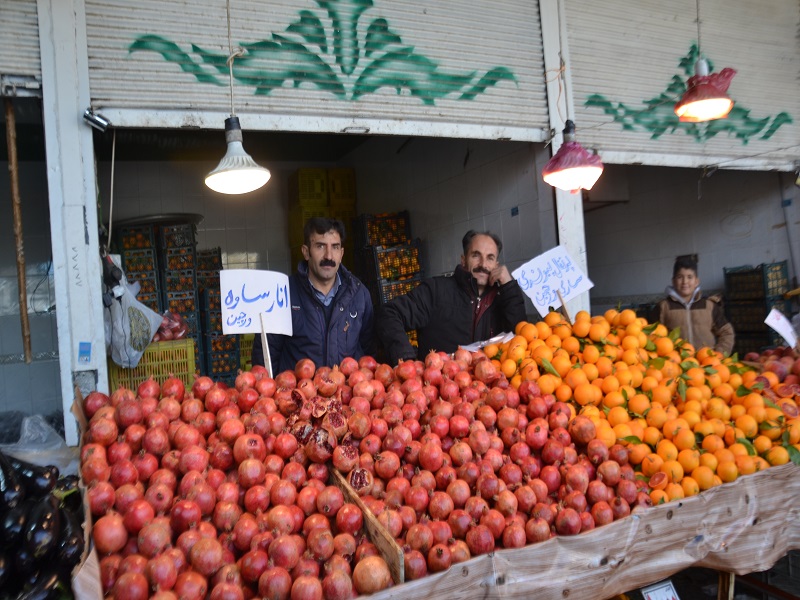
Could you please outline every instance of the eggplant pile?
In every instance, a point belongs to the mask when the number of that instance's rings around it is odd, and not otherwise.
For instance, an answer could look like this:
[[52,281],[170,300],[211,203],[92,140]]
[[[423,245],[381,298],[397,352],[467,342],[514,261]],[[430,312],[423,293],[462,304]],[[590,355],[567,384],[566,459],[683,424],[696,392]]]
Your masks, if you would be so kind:
[[52,465],[40,467],[0,452],[0,600],[41,600],[71,597],[71,572],[80,561],[84,550],[83,509],[78,477],[73,475],[59,477],[59,469]]

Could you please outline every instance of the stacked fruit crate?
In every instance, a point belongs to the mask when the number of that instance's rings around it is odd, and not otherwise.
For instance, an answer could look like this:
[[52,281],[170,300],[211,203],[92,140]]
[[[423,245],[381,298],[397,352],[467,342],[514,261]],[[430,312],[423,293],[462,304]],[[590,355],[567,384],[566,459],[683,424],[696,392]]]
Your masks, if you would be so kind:
[[162,313],[162,306],[161,288],[159,284],[154,227],[150,225],[121,227],[116,233],[115,238],[116,247],[121,256],[123,269],[130,284],[137,282],[141,285],[137,296],[138,300],[156,312]]
[[755,267],[747,266],[725,269],[725,283],[728,317],[735,331],[735,350],[741,356],[750,351],[758,351],[764,347],[781,343],[781,338],[763,322],[773,307],[783,313],[787,318],[791,316],[791,305],[789,300],[785,300],[783,296],[789,289],[789,281],[787,260],[782,262],[763,264]]
[[292,271],[296,268],[297,264],[303,257],[300,249],[304,242],[303,237],[303,228],[306,221],[313,217],[330,217],[330,211],[328,205],[327,180],[327,173],[325,169],[304,168],[298,170],[289,177],[289,185],[288,235],[292,262],[290,266]]
[[222,300],[219,285],[215,287],[206,287],[201,293],[202,316],[203,328],[203,347],[205,359],[205,373],[215,379],[232,385],[240,367],[239,342],[239,336],[223,334],[222,322]]
[[159,259],[162,287],[162,305],[164,310],[181,316],[189,326],[189,336],[194,340],[195,350],[195,359],[197,370],[202,372],[203,368],[201,340],[201,328],[197,290],[196,269],[196,251],[195,226],[191,224],[173,224],[158,227]]
[[222,255],[220,246],[209,249],[197,249],[197,285],[199,290],[209,289],[218,290],[220,286],[220,280],[219,273],[222,268]]
[[343,222],[346,236],[344,246],[343,264],[351,270],[355,267],[354,260],[355,253],[354,224],[357,215],[356,208],[356,192],[355,173],[352,168],[339,168],[335,169],[327,169],[330,216]]
[[[398,296],[404,295],[416,287],[422,281],[423,273],[420,266],[419,245],[411,241],[409,212],[405,211],[399,213],[372,215],[360,215],[355,223],[356,259],[356,273],[369,289],[375,307],[386,303]],[[409,331],[408,335],[413,345],[416,345],[416,331]]]

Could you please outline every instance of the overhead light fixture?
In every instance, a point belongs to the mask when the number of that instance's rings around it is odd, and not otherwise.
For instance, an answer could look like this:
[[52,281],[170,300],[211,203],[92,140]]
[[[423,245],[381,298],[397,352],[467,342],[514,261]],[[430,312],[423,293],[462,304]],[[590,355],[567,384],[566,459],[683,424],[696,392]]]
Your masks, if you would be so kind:
[[588,152],[575,138],[575,123],[571,120],[567,120],[563,131],[564,141],[556,153],[547,163],[542,172],[544,181],[554,187],[575,193],[582,189],[590,190],[599,178],[603,171],[603,164],[598,155]]
[[695,74],[688,79],[686,90],[674,108],[675,113],[681,122],[702,122],[726,118],[732,108],[734,103],[726,93],[736,72],[733,68],[725,68],[719,73],[709,74],[708,62],[702,57],[701,50],[699,0],[696,0],[696,14],[698,45],[698,59],[695,65]]
[[232,70],[234,58],[243,54],[243,49],[237,48],[235,52],[232,47],[231,36],[230,0],[227,0],[227,13],[228,41],[230,54],[227,60],[229,69],[230,109],[230,117],[225,120],[225,137],[227,145],[227,151],[217,167],[206,176],[205,183],[211,189],[217,192],[227,194],[244,194],[258,189],[267,183],[271,176],[270,170],[258,165],[244,149],[242,143],[243,136],[239,120],[235,113],[233,98],[233,77]]

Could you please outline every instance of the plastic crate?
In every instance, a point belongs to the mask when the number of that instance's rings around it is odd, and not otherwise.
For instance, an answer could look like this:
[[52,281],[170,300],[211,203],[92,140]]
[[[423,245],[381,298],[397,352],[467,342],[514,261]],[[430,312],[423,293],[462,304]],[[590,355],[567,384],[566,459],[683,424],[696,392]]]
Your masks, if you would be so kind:
[[196,244],[196,227],[191,224],[178,224],[180,225],[161,226],[159,234],[160,247],[164,249],[169,248],[190,247],[194,248]]
[[394,298],[408,293],[420,284],[423,279],[422,276],[403,280],[395,281],[387,281],[369,282],[366,284],[370,290],[374,304],[385,304]]
[[122,386],[135,390],[141,382],[152,376],[160,383],[171,375],[178,377],[190,388],[194,380],[195,366],[195,359],[194,344],[192,338],[187,339],[152,343],[147,347],[139,363],[135,368],[129,369],[121,367],[109,359],[108,364],[108,372],[110,389],[114,390]]
[[204,327],[206,332],[210,334],[221,334],[223,330],[222,326],[223,322],[222,311],[210,310],[208,311],[204,311]]
[[737,353],[741,361],[748,352],[757,352],[759,353],[769,344],[765,334],[740,333],[736,332],[733,351]]
[[344,225],[345,235],[344,248],[352,248],[354,245],[354,223],[358,217],[354,208],[349,209],[343,208],[332,208],[330,210],[330,215],[332,218],[339,219]]
[[215,379],[219,377],[223,377],[232,374],[236,374],[240,367],[239,350],[215,353],[206,353],[206,370],[208,375]]
[[329,208],[326,206],[318,207],[300,207],[290,208],[288,216],[288,236],[290,246],[301,246],[304,242],[304,238],[303,231],[306,221],[314,217],[322,217],[326,218],[331,216]]
[[255,336],[254,334],[245,334],[239,336],[240,367],[241,371],[249,371],[252,367],[252,349]]
[[765,332],[770,328],[763,322],[771,309],[775,308],[784,314],[787,318],[791,318],[791,302],[779,296],[759,301],[745,301],[729,302],[727,305],[728,317],[737,335],[741,332]]
[[327,173],[328,179],[328,194],[330,206],[345,209],[355,210],[356,189],[355,174],[354,169],[350,168],[338,168],[334,169],[328,169]]
[[179,271],[169,271],[164,274],[164,292],[194,292],[197,286],[195,270],[190,269]]
[[199,290],[204,291],[206,290],[219,292],[220,284],[220,280],[219,271],[204,271],[198,270],[196,273],[197,286]]
[[239,341],[237,336],[231,335],[226,335],[215,333],[206,333],[204,336],[204,348],[207,353],[218,353],[235,351],[239,351]]
[[201,333],[200,326],[200,321],[199,316],[197,312],[192,312],[194,313],[182,314],[180,315],[186,323],[188,328],[188,335],[193,336],[197,336]]
[[726,296],[730,300],[739,300],[756,299],[782,295],[789,291],[789,278],[787,261],[763,264],[756,267],[746,266],[724,269]]
[[131,250],[129,251],[123,251],[121,255],[123,269],[127,275],[128,273],[147,272],[152,272],[157,270],[156,254],[154,250]]
[[141,293],[137,295],[136,299],[143,304],[152,310],[159,313],[163,312],[163,307],[161,295],[159,293],[143,294]]
[[358,247],[375,246],[389,246],[406,244],[410,243],[411,238],[410,225],[410,219],[408,211],[403,211],[398,213],[370,215],[360,215],[356,223],[355,238]]
[[178,248],[170,248],[163,251],[163,255],[162,267],[166,272],[173,271],[196,270],[196,261],[194,248],[190,246]]
[[222,252],[220,247],[216,247],[209,249],[198,249],[196,253],[197,271],[218,271],[222,269]]
[[197,312],[198,308],[197,295],[193,290],[192,292],[167,292],[164,294],[165,300],[164,304],[165,310],[181,315],[185,317]]
[[139,294],[145,295],[156,294],[160,292],[157,275],[155,271],[142,271],[140,272],[134,271],[126,273],[126,278],[129,283],[139,282],[140,286]]
[[417,276],[421,274],[419,259],[419,247],[414,243],[401,246],[383,247],[377,246],[360,249],[358,255],[358,272],[363,279],[375,281],[384,280],[395,280]]
[[201,295],[201,306],[203,311],[221,311],[221,293],[219,289],[204,289]]
[[121,252],[140,249],[151,249],[155,248],[154,233],[154,229],[152,225],[143,225],[139,226],[120,227],[114,236],[117,249]]
[[328,177],[325,169],[303,168],[305,169],[299,169],[289,177],[288,185],[289,189],[290,204],[306,207],[326,207],[328,203],[327,183]]

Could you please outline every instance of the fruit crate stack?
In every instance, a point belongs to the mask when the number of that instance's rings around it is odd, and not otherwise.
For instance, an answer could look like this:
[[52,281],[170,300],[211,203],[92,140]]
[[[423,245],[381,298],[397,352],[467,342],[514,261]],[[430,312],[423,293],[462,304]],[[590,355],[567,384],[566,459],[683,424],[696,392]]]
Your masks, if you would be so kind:
[[240,359],[239,336],[223,334],[222,325],[221,294],[218,286],[214,288],[206,288],[201,293],[203,329],[203,347],[205,362],[205,373],[214,379],[232,385],[241,366]]
[[220,246],[214,248],[197,250],[197,286],[200,291],[206,289],[219,290],[220,284],[220,278],[219,274],[222,269],[222,254]]
[[[408,210],[399,213],[371,215],[360,215],[355,223],[356,259],[356,271],[359,277],[370,290],[374,306],[383,305],[398,296],[404,295],[416,287],[422,281],[423,273],[420,265],[419,244],[411,241],[410,220]],[[416,331],[409,331],[408,335],[414,346],[416,341]]]
[[197,289],[196,246],[195,226],[191,224],[161,225],[158,230],[160,277],[162,284],[162,302],[163,310],[178,314],[185,320],[189,328],[189,336],[194,340],[196,368],[202,372],[203,367],[201,339],[201,327]]
[[735,332],[735,351],[741,356],[751,351],[759,351],[766,346],[781,344],[781,337],[763,322],[773,307],[783,313],[787,318],[791,318],[791,302],[782,296],[789,291],[788,261],[766,263],[754,267],[750,265],[725,269],[725,293],[727,301],[727,314]]
[[327,170],[319,168],[304,168],[296,170],[289,178],[289,185],[288,236],[292,260],[291,269],[294,270],[302,256],[300,249],[304,242],[303,237],[303,228],[306,221],[313,217],[329,217]]
[[121,256],[123,270],[129,283],[137,282],[141,285],[137,296],[138,300],[156,312],[163,313],[163,308],[161,288],[159,281],[155,239],[155,228],[151,225],[120,227],[115,234],[115,245]]
[[327,170],[329,204],[330,216],[343,222],[346,236],[344,247],[343,263],[347,268],[352,270],[354,266],[355,250],[354,226],[357,217],[356,200],[356,190],[355,171],[351,168],[336,168]]

